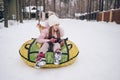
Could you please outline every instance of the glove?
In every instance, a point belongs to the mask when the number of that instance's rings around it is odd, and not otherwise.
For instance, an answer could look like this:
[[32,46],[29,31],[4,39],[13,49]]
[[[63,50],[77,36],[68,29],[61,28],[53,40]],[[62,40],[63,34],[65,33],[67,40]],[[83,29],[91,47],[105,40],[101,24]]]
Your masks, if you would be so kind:
[[50,42],[54,43],[56,40],[57,39],[52,38],[51,37]]
[[58,38],[57,37],[56,42],[60,43],[62,41],[60,40],[62,39]]
[[62,46],[64,45],[64,41],[62,40],[60,43],[61,47]]

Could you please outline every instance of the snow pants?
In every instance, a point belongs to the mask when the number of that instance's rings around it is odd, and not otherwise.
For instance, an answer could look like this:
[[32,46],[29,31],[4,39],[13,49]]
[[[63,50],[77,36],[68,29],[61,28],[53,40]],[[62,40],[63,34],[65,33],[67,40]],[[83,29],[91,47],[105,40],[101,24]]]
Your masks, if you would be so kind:
[[42,47],[40,48],[39,52],[43,52],[45,54],[52,46],[52,51],[55,52],[57,51],[55,50],[61,49],[61,47],[60,43],[51,43],[45,42],[47,43],[43,43]]

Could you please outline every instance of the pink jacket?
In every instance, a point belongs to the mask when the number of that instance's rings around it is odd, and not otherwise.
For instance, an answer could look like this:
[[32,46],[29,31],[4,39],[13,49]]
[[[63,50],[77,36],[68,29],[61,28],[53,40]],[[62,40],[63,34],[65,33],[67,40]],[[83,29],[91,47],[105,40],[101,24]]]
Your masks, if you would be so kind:
[[[42,30],[40,36],[38,38],[38,42],[40,43],[44,43],[50,41],[49,39],[45,39],[47,36],[48,38],[49,32],[49,28]],[[64,33],[62,29],[60,28],[59,27],[60,33],[60,37],[63,37]]]

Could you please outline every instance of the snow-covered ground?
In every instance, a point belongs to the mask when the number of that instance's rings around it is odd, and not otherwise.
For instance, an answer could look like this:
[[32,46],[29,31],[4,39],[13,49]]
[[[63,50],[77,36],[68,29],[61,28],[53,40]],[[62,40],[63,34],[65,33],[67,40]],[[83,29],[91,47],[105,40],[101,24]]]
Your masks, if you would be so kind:
[[120,80],[120,25],[114,23],[96,22],[92,21],[90,22],[78,20],[67,19],[63,19],[61,20],[61,24],[60,26],[64,29],[65,33],[65,37],[67,37],[77,45],[80,51],[80,53],[77,60],[73,64],[66,67],[49,69],[35,69],[27,65],[20,59],[19,50],[19,49],[24,42],[32,38],[37,38],[39,35],[39,31],[36,26],[37,22],[38,21],[33,20],[29,21],[24,21],[24,23],[22,24],[13,21],[9,22],[9,28],[3,28],[3,23],[0,23],[0,62],[0,80]]

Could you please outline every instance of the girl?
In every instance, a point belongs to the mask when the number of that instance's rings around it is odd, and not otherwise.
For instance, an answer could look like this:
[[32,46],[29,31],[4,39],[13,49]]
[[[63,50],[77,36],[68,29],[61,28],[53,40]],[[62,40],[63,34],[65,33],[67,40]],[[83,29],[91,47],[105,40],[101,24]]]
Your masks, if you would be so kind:
[[43,44],[39,51],[39,53],[36,59],[36,67],[38,67],[42,66],[46,64],[45,55],[45,54],[48,50],[52,52],[54,52],[55,60],[54,59],[54,64],[57,64],[55,65],[59,64],[59,62],[61,59],[62,52],[61,51],[61,47],[64,43],[61,39],[62,36],[63,38],[63,31],[59,26],[59,20],[57,16],[55,15],[51,15],[50,17],[49,15],[48,23],[50,27],[48,29],[48,27],[41,31],[41,34],[38,39],[38,42]]

